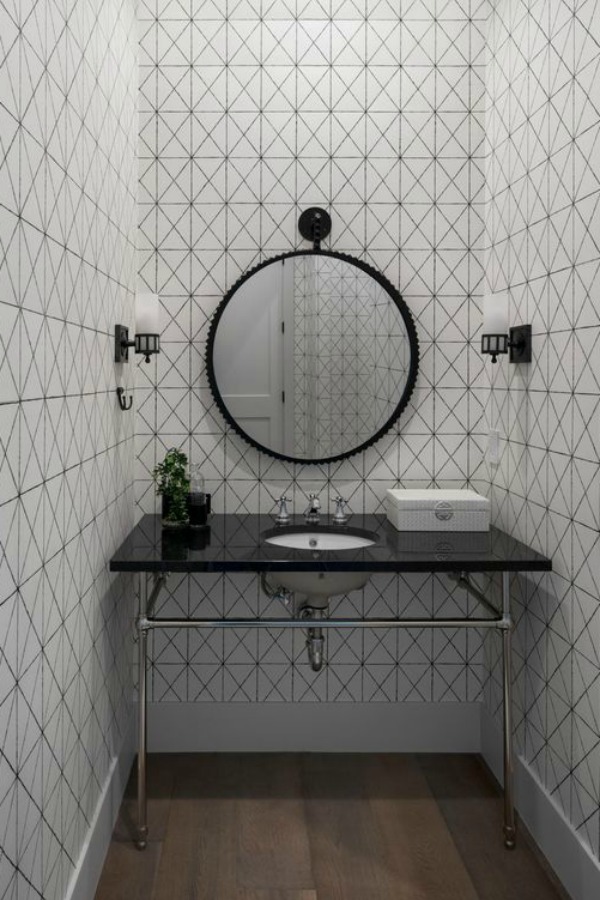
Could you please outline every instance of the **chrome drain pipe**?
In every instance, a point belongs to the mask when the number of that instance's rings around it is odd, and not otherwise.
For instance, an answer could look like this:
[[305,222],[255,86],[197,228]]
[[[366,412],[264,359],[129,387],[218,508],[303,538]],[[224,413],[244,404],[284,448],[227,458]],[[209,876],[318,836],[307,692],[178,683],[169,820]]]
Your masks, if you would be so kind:
[[[307,630],[307,636],[306,645],[310,664],[313,671],[318,672],[322,669],[324,661],[324,637],[322,627],[309,627]],[[323,617],[323,609],[304,605],[300,611],[300,617],[312,620],[313,622]]]
[[310,629],[306,643],[308,651],[308,655],[312,670],[318,672],[322,669],[324,658],[324,638],[321,629]]

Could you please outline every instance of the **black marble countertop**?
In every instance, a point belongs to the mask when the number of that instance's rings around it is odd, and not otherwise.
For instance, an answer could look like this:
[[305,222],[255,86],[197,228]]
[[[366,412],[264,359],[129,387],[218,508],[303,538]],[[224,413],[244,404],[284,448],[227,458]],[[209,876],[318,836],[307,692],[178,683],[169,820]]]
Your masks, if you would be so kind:
[[[365,549],[336,551],[293,550],[265,543],[263,533],[274,528],[274,517],[269,515],[212,515],[206,530],[164,530],[159,515],[145,515],[110,561],[111,571],[157,572],[322,571],[423,572],[545,571],[553,568],[550,560],[495,527],[484,533],[466,533],[397,532],[384,515],[353,515],[348,522],[348,533],[358,528],[377,533],[377,543]],[[291,525],[304,525],[302,516],[292,518]],[[330,524],[324,516],[320,526],[311,526],[311,531]]]

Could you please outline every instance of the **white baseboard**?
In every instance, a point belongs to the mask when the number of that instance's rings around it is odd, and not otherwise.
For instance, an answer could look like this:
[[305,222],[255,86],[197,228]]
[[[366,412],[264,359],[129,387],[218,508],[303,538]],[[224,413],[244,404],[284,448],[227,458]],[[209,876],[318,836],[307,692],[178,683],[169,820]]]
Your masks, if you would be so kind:
[[[520,817],[573,900],[597,900],[600,896],[600,864],[580,840],[561,809],[523,759],[517,756],[515,767],[516,806]],[[486,762],[500,783],[503,784],[502,733],[486,709],[481,710],[481,752]]]
[[135,720],[132,715],[129,729],[124,739],[120,752],[113,759],[85,841],[81,849],[77,864],[72,874],[64,900],[93,900],[102,869],[110,843],[113,829],[135,755]]
[[150,752],[294,752],[457,752],[474,753],[480,751],[480,703],[437,703],[429,702],[389,703],[311,703],[270,702],[266,703],[185,703],[157,702],[148,705],[148,744]]

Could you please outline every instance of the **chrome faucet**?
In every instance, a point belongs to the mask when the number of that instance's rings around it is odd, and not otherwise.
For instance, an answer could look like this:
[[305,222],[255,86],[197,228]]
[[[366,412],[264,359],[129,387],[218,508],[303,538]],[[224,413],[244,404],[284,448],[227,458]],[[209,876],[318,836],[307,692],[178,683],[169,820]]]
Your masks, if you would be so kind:
[[321,505],[317,493],[311,493],[309,496],[309,505],[304,515],[306,524],[319,524],[320,518],[320,513]]
[[333,517],[333,523],[339,525],[343,525],[348,521],[349,515],[344,510],[347,505],[347,501],[340,496],[335,498],[336,508],[335,513]]

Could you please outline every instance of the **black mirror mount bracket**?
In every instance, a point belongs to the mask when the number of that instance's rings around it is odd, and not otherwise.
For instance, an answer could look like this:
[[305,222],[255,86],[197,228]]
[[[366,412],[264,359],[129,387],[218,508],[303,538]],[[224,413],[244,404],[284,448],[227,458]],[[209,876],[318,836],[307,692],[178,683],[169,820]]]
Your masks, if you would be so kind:
[[321,249],[321,241],[327,237],[331,232],[332,222],[330,214],[324,209],[317,207],[311,207],[302,212],[298,221],[298,229],[303,238],[313,242],[313,250],[318,253]]

